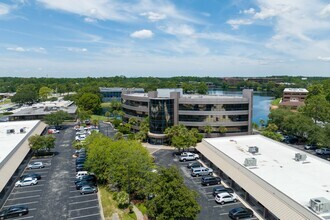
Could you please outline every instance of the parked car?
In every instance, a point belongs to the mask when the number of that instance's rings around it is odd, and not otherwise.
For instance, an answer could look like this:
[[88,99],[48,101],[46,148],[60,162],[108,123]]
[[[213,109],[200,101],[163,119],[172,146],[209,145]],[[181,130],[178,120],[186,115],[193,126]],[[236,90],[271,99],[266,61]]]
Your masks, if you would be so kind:
[[235,194],[231,194],[227,192],[223,192],[218,194],[215,196],[215,198],[216,203],[222,204],[230,202],[236,202],[237,200],[237,198]]
[[15,205],[17,206],[12,206],[8,208],[4,209],[1,211],[0,212],[0,219],[5,219],[15,217],[21,216],[25,215],[29,213],[28,207],[27,206],[19,205]]
[[86,158],[77,158],[76,161],[76,165],[80,164],[84,164],[84,163],[86,160]]
[[322,149],[317,149],[315,150],[316,154],[323,155],[330,155],[330,148],[320,148]]
[[76,179],[74,182],[75,182],[75,184],[82,181],[92,181],[96,182],[97,179],[95,175],[82,175],[84,176],[80,176],[77,178]]
[[83,171],[84,169],[84,164],[77,164],[76,167],[76,172]]
[[313,150],[317,149],[317,146],[315,145],[304,145],[304,149],[307,150]]
[[80,194],[84,195],[85,194],[97,193],[98,191],[97,187],[93,186],[86,185],[88,186],[82,186],[80,190]]
[[60,131],[56,129],[48,129],[48,134],[53,134],[60,133]]
[[189,161],[199,159],[199,155],[194,153],[188,152],[183,152],[180,157],[179,159],[181,162],[184,161]]
[[230,193],[234,193],[234,190],[231,188],[227,188],[223,186],[215,186],[213,189],[213,196],[215,196],[220,193],[226,192]]
[[192,168],[191,171],[191,176],[195,177],[196,176],[212,175],[213,173],[213,169],[209,168],[201,167],[197,168]]
[[15,184],[16,187],[29,186],[38,184],[38,183],[37,179],[30,177],[26,177],[26,178],[22,180],[18,180]]
[[76,189],[79,190],[84,186],[96,186],[96,182],[92,181],[81,181],[77,183],[76,184]]
[[29,177],[39,180],[41,179],[41,175],[40,174],[32,173],[30,174],[26,174],[21,176],[20,179],[20,180],[24,180],[25,178]]
[[187,166],[187,168],[191,168],[189,169],[194,168],[202,167],[202,164],[198,162],[190,162]]
[[253,211],[247,208],[243,207],[238,207],[231,209],[229,212],[229,217],[233,219],[250,218],[254,217],[253,216]]
[[220,177],[213,177],[209,176],[205,176],[201,178],[201,185],[205,186],[214,185],[221,184],[221,180]]
[[37,169],[44,168],[44,166],[42,162],[34,162],[29,164],[28,165],[28,169]]

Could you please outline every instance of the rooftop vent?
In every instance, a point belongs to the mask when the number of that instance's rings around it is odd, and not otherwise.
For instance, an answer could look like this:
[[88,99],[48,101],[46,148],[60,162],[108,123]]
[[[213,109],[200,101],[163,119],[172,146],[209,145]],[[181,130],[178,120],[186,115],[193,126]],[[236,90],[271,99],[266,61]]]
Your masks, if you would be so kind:
[[296,153],[295,156],[294,160],[295,159],[297,161],[305,161],[307,157],[307,155],[305,154],[300,153]]
[[323,197],[320,197],[316,198],[311,198],[310,201],[310,208],[315,212],[319,214],[321,213],[325,213],[330,211],[330,201],[327,199]]
[[256,158],[246,158],[244,162],[244,166],[248,167],[249,166],[257,166],[257,162]]
[[15,129],[7,129],[7,134],[14,134],[15,133]]
[[251,146],[250,148],[249,146],[248,152],[253,153],[251,154],[255,154],[259,152],[259,148],[256,146]]

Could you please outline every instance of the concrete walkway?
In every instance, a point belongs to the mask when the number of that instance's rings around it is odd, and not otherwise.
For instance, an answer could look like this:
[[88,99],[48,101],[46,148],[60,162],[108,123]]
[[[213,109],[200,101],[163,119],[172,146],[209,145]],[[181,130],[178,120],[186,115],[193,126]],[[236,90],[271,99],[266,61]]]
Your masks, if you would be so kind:
[[112,220],[120,220],[118,213],[114,213],[112,216]]
[[144,217],[141,211],[135,206],[133,206],[133,210],[137,218],[137,220],[144,220]]

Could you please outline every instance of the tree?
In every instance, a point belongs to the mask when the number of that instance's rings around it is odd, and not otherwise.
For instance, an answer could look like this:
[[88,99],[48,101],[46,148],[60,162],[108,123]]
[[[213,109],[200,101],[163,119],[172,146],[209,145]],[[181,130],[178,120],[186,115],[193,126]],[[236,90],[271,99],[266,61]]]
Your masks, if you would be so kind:
[[47,124],[51,125],[58,126],[63,123],[66,119],[70,118],[70,115],[66,112],[62,110],[56,112],[54,112],[50,114],[45,116],[44,119]]
[[40,88],[39,91],[39,96],[42,101],[46,101],[47,100],[49,95],[51,94],[52,90],[52,89],[45,86],[44,86]]
[[210,125],[206,125],[205,127],[204,125],[204,132],[205,132],[207,137],[210,137],[211,132],[212,134],[213,129]]
[[198,84],[197,91],[198,94],[207,94],[208,90],[208,87],[205,82],[202,82]]
[[164,132],[169,139],[171,145],[179,150],[187,148],[196,146],[198,139],[198,138],[193,131],[188,130],[184,125],[180,124],[181,125],[177,125],[170,127],[166,128],[165,132]]
[[36,88],[33,84],[25,84],[27,85],[23,85],[18,88],[17,89],[16,94],[11,98],[12,102],[23,104],[28,103],[26,104],[31,104],[37,101],[38,100],[38,96]]
[[301,108],[301,112],[310,117],[313,118],[315,123],[320,122],[327,123],[325,122],[330,122],[330,103],[327,101],[325,96],[323,95],[315,95],[317,96],[312,96],[305,100],[305,106]]
[[122,132],[117,132],[114,136],[114,140],[120,140],[124,139],[124,136]]
[[89,109],[89,111],[86,111],[82,109],[78,109],[78,118],[82,121],[84,121],[91,118],[92,113]]
[[110,117],[111,113],[108,111],[105,112],[105,117],[107,117],[107,121],[109,122],[110,121]]
[[155,195],[153,199],[146,201],[147,212],[148,216],[157,219],[161,220],[174,219],[196,219],[197,215],[200,211],[200,207],[197,202],[197,193],[188,189],[184,182],[183,178],[180,174],[177,168],[173,167],[167,168],[160,168],[158,174],[152,180],[150,189],[149,194]]
[[220,135],[224,135],[227,131],[227,128],[225,126],[221,126],[220,125],[219,130]]
[[101,100],[99,96],[95,94],[89,93],[85,93],[78,99],[78,103],[77,103],[79,107],[86,111],[90,111],[94,113],[97,113],[101,107]]
[[262,130],[262,135],[277,141],[279,141],[283,140],[283,136],[281,134],[268,130],[264,130],[263,132]]
[[37,151],[37,154],[40,150],[44,149],[49,152],[51,149],[55,147],[55,139],[52,135],[48,135],[42,136],[36,134],[30,137],[29,136],[28,142],[29,140],[29,145],[31,149]]

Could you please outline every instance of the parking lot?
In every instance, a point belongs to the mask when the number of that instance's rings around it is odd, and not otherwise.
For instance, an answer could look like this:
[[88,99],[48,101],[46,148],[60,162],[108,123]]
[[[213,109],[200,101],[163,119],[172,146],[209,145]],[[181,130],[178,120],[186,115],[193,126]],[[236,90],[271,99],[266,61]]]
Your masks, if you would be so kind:
[[[169,166],[173,165],[177,167],[181,172],[184,179],[186,185],[191,189],[197,192],[199,196],[198,201],[201,207],[201,211],[199,215],[198,214],[198,219],[230,219],[228,216],[228,212],[233,208],[241,206],[245,206],[239,201],[231,203],[226,203],[222,205],[216,203],[212,194],[213,186],[201,186],[201,177],[191,177],[190,170],[186,167],[189,162],[179,162],[178,156],[173,156],[173,150],[159,150],[154,153],[155,161],[158,165]],[[258,219],[256,218],[248,218],[251,219]]]
[[74,150],[71,145],[76,133],[72,126],[68,126],[57,134],[53,134],[56,138],[55,148],[56,154],[54,157],[33,159],[29,162],[34,162],[39,161],[43,162],[45,167],[40,169],[24,170],[23,175],[27,173],[36,173],[41,175],[41,179],[39,180],[37,185],[20,187],[15,187],[10,194],[2,208],[6,208],[12,205],[22,204],[28,206],[29,210],[29,214],[15,219],[60,219],[87,219],[94,220],[101,219],[100,212],[99,203],[97,194],[80,195],[79,190],[76,190],[74,182],[75,178],[75,159],[72,157]]

